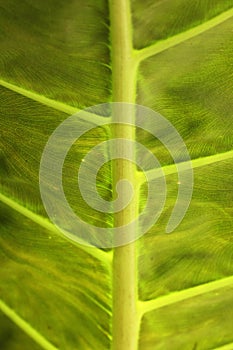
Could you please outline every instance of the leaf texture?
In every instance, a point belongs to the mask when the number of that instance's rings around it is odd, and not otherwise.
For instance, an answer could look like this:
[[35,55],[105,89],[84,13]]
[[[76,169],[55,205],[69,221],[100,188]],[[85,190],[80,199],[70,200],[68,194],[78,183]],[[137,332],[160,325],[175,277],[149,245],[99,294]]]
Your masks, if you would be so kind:
[[[56,349],[69,350],[110,349],[112,342],[112,252],[96,248],[87,249],[64,238],[48,220],[39,192],[39,170],[41,155],[50,135],[62,121],[77,110],[112,100],[112,73],[109,4],[105,1],[42,1],[22,0],[19,6],[16,0],[0,1],[1,28],[0,33],[0,122],[1,128],[0,151],[0,210],[0,268],[2,308],[11,320],[2,315],[0,319],[0,347],[8,350],[49,348],[43,338]],[[194,193],[188,212],[179,227],[172,234],[165,234],[165,228],[176,200],[179,183],[172,157],[161,143],[149,133],[137,129],[137,140],[157,156],[166,174],[167,196],[165,207],[159,219],[146,235],[137,242],[139,311],[141,319],[139,337],[139,350],[220,349],[233,343],[232,284],[222,287],[215,283],[210,291],[204,289],[197,295],[181,299],[180,295],[197,287],[229,278],[233,275],[232,252],[233,213],[232,162],[233,154],[232,107],[233,74],[232,1],[210,0],[175,1],[167,0],[145,1],[131,0],[133,53],[139,64],[136,79],[136,103],[149,107],[165,116],[176,128],[184,140],[192,159],[194,171]],[[94,211],[84,202],[76,184],[76,177],[82,157],[99,142],[108,140],[111,130],[103,127],[94,129],[75,143],[67,156],[63,174],[64,189],[73,209],[83,220],[100,227],[113,227],[113,215]],[[112,200],[112,184],[111,163],[107,162],[98,173],[97,188],[101,196],[107,200]],[[146,203],[147,186],[142,179],[140,195],[140,211]],[[171,296],[175,299],[170,303],[156,308],[156,301]],[[95,126],[99,117],[98,112],[82,123],[91,123]],[[202,30],[187,38],[185,32],[203,25]],[[210,21],[226,13],[217,24],[209,26]],[[156,179],[156,169],[149,169],[147,174]],[[90,172],[96,166],[89,163]]]
[[0,66],[2,78],[17,85],[44,95],[50,98],[67,103],[76,107],[81,107],[103,102],[108,98],[110,89],[109,80],[109,52],[107,47],[108,35],[106,28],[108,24],[107,5],[105,1],[88,1],[84,4],[78,1],[60,2],[49,1],[45,3],[40,1],[22,1],[20,8],[15,0],[1,1],[1,57]]

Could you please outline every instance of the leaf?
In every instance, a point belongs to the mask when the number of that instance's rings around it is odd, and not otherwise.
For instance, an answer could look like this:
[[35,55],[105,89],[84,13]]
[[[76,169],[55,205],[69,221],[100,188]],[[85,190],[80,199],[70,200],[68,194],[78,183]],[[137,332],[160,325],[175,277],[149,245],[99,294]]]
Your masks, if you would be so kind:
[[[4,298],[4,302],[13,307],[17,306],[17,313],[21,316],[56,347],[72,347],[89,348],[93,346],[106,347],[109,341],[108,337],[109,301],[110,293],[109,286],[109,270],[104,263],[100,262],[57,235],[41,228],[30,220],[23,217],[15,211],[9,211],[7,206],[0,209],[2,214],[1,239],[1,259],[2,263],[1,276],[2,283],[1,288],[1,294]],[[78,326],[79,332],[73,334],[71,324]],[[90,335],[86,332],[90,328]]]
[[25,334],[20,328],[12,322],[3,314],[1,314],[0,318],[1,330],[0,337],[0,341],[1,347],[7,350],[10,349],[16,350],[20,350],[20,349],[23,343],[24,347],[24,349],[30,350],[28,349],[39,350],[40,346],[35,343],[34,342],[31,338],[26,335]]
[[[45,4],[40,1],[23,1],[20,9],[15,1],[11,0],[5,2],[1,1],[1,20],[2,24],[1,41],[1,65],[2,79],[29,90],[33,90],[47,97],[79,107],[100,103],[108,98],[109,76],[109,70],[106,66],[109,62],[107,60],[109,55],[106,43],[108,39],[106,28],[108,21],[106,4],[102,2],[87,1],[84,5],[77,1],[72,1],[68,3],[49,1]],[[93,69],[90,71],[90,64]]]
[[[233,55],[232,26],[232,1],[210,0],[188,1],[130,1],[111,1],[70,1],[66,2],[50,0],[46,2],[23,0],[20,5],[14,0],[0,1],[1,30],[0,35],[0,94],[1,98],[0,183],[1,192],[0,231],[0,256],[1,266],[0,309],[7,317],[1,316],[0,346],[6,349],[92,349],[137,350],[131,345],[125,347],[124,339],[115,333],[116,319],[122,314],[122,326],[134,307],[136,328],[130,324],[123,328],[127,339],[132,329],[139,349],[231,349],[233,344],[232,329],[232,234],[233,228],[232,213],[232,160],[233,156],[232,111],[232,59]],[[176,200],[179,182],[172,157],[162,144],[148,132],[137,130],[136,139],[157,156],[166,175],[167,195],[165,206],[160,218],[149,231],[134,244],[110,250],[84,246],[67,238],[49,221],[40,197],[39,184],[39,170],[42,153],[50,134],[69,116],[84,107],[117,100],[134,102],[147,106],[160,113],[172,123],[185,142],[191,157],[194,171],[194,193],[188,212],[180,225],[170,235],[164,232]],[[86,134],[72,146],[64,165],[63,179],[65,192],[75,213],[90,224],[102,227],[113,227],[114,214],[100,213],[87,205],[76,185],[76,177],[81,160],[98,142],[105,141],[116,132],[116,128],[99,127]],[[103,199],[112,200],[114,191],[113,163],[108,161],[100,170],[97,177],[97,188]],[[144,177],[140,177],[140,211],[144,207],[148,190]],[[139,262],[135,266],[137,278],[122,279],[124,272],[131,273],[130,254],[134,257]],[[81,122],[97,125],[100,117],[97,112]],[[128,300],[124,298],[124,286],[129,286],[135,297]],[[156,169],[147,169],[147,175],[155,180],[159,175]],[[121,295],[115,290],[118,272],[122,273],[119,288]],[[94,162],[88,166],[91,174],[95,166]],[[116,305],[123,300],[118,315]],[[122,251],[126,258],[126,264],[121,261]],[[119,35],[125,38],[124,45]]]

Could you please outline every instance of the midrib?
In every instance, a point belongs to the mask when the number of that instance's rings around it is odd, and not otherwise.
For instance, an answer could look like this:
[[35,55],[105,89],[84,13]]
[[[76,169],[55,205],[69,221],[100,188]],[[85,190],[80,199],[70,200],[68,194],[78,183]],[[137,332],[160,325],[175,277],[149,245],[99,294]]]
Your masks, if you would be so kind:
[[[130,5],[130,0],[110,0],[111,28],[112,50],[112,72],[113,102],[123,102],[136,103],[136,83],[137,69],[140,62],[150,56],[155,55],[171,47],[179,44],[210,29],[228,19],[233,15],[233,9],[226,12],[197,27],[156,44],[151,47],[138,51],[133,49],[132,38],[132,31]],[[136,350],[138,347],[139,331],[141,318],[143,314],[142,310],[159,305],[153,300],[146,308],[144,303],[138,301],[137,260],[136,242],[124,246],[115,248],[113,258],[113,335],[112,350]],[[121,176],[134,182],[136,175],[136,169],[129,165],[128,167],[121,159],[117,163],[113,163],[113,188],[115,188],[117,182],[122,178],[118,176],[119,169],[121,169]],[[120,225],[127,224],[129,219],[134,219],[138,212],[139,199],[136,195],[136,202],[132,206],[132,212],[128,214],[128,220],[125,220],[124,211],[119,214],[115,214],[115,224]],[[135,135],[132,131],[130,135],[128,127],[120,127],[116,126],[112,136],[135,140]],[[226,154],[207,157],[206,162],[208,164],[227,159],[232,158],[233,151]],[[205,157],[195,162],[194,167],[204,166],[205,161]],[[169,174],[176,172],[175,166],[171,165],[164,169]],[[181,298],[188,298],[189,289],[187,293],[181,294]],[[204,290],[208,291],[209,286],[200,289],[200,295]],[[153,178],[155,170],[152,170],[149,175]],[[128,235],[133,236],[133,233],[127,232]],[[129,154],[134,153],[130,149]],[[176,298],[171,298],[172,302]],[[217,288],[214,284],[213,289]]]
[[[113,256],[112,275],[112,315],[112,350],[136,350],[138,345],[139,323],[137,308],[138,293],[137,292],[137,279],[136,242],[114,248]],[[133,56],[131,19],[130,0],[110,0],[111,45],[112,49],[112,102],[119,102],[135,103],[136,95],[136,78],[137,66]],[[131,184],[135,184],[136,174],[136,166],[122,159],[117,159],[112,164],[112,183],[113,191],[115,191],[117,182],[123,178],[128,180]],[[139,199],[137,196],[126,209],[114,214],[114,226],[123,226],[134,219],[138,211]],[[135,140],[135,129],[125,124],[115,124],[112,137],[113,139],[118,138]],[[123,152],[130,160],[134,152],[134,145],[127,148],[122,143],[121,147]],[[112,122],[119,123],[117,107],[113,107],[113,113]],[[134,125],[134,114],[130,113],[127,117],[127,121]],[[134,228],[130,231],[124,233],[129,237],[133,237],[135,233]],[[124,104],[118,109],[124,110]],[[129,112],[126,107],[127,114]]]

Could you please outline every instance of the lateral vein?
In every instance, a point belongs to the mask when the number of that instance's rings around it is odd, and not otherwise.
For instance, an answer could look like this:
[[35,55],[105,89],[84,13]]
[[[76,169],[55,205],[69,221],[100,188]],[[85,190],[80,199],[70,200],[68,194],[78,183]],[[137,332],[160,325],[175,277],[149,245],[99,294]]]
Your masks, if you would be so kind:
[[112,256],[111,252],[105,252],[98,248],[85,245],[85,242],[83,245],[70,239],[61,233],[59,229],[57,229],[55,225],[54,225],[47,219],[37,214],[26,208],[20,204],[4,195],[4,194],[0,193],[0,201],[7,205],[18,212],[31,220],[37,224],[55,234],[60,236],[79,248],[92,256],[100,261],[104,263],[110,264],[112,260]]
[[44,349],[47,350],[58,350],[58,348],[56,347],[51,343],[42,335],[27,322],[21,317],[12,309],[6,304],[1,300],[0,301],[0,310],[9,318],[19,327],[31,338]]
[[81,113],[77,115],[80,119],[84,119],[84,121],[93,123],[94,126],[104,125],[107,124],[110,119],[111,118],[104,117],[91,112],[91,110],[86,110],[85,108],[82,110],[58,101],[50,99],[42,95],[36,93],[32,91],[27,90],[18,86],[0,79],[0,85],[6,88],[30,99],[46,106],[57,110],[66,114],[72,115],[77,113],[79,112]]
[[78,112],[78,109],[61,102],[56,101],[32,91],[27,90],[16,85],[7,82],[7,81],[0,79],[0,85],[1,85],[6,88],[26,97],[30,98],[30,99],[57,110],[63,112],[67,114],[73,114]]
[[[180,171],[184,171],[190,168],[190,162],[191,162],[191,166],[193,169],[208,165],[233,158],[233,150],[213,155],[199,158],[195,159],[189,162],[189,161],[179,163],[179,168]],[[161,171],[158,170],[160,169],[152,169],[145,172],[145,176],[140,176],[142,182],[153,180],[157,178],[161,177]],[[176,164],[171,164],[173,165],[169,165],[162,167],[164,174],[165,175],[169,175],[173,174],[177,172],[177,169]]]
[[229,19],[233,16],[233,8],[229,9],[230,10],[225,11],[219,15],[195,27],[173,36],[163,40],[157,42],[149,46],[139,50],[135,50],[135,56],[138,60],[140,62],[150,57],[158,54],[166,50],[184,42],[209,30],[224,22]]
[[209,282],[195,287],[190,288],[180,291],[171,293],[171,294],[147,301],[139,301],[139,308],[141,315],[151,311],[177,303],[195,297],[229,286],[233,286],[233,276],[223,278],[216,281]]
[[214,350],[232,350],[233,348],[233,342],[226,344],[217,348],[212,349]]

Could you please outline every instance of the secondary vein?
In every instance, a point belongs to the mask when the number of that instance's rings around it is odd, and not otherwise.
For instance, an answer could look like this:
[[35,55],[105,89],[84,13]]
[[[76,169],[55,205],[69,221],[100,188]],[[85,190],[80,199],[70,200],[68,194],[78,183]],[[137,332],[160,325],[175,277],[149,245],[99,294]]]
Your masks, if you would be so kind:
[[27,322],[6,304],[1,300],[0,301],[0,310],[9,318],[39,345],[44,349],[47,350],[58,350],[58,348],[56,347],[51,343],[42,335]]
[[159,297],[155,299],[147,301],[139,301],[139,308],[141,316],[146,313],[173,304],[198,296],[226,287],[233,285],[233,276],[223,278],[216,281],[211,282],[207,283],[194,287],[186,289],[181,291],[175,292],[165,296]]
[[[231,159],[233,158],[233,150],[213,155],[199,158],[191,161],[191,165],[193,169],[196,168],[209,165],[214,163],[226,160]],[[150,170],[145,172],[145,177],[141,172],[139,175],[141,174],[140,178],[142,183],[146,181],[154,180],[155,179],[161,177],[161,172],[157,169],[152,169]],[[165,175],[169,175],[173,174],[177,172],[177,169],[176,164],[173,164],[162,167],[164,174]],[[190,168],[190,162],[186,161],[187,162],[183,162],[179,163],[179,169],[180,171],[184,171],[188,168]]]
[[232,350],[233,348],[233,342],[226,344],[217,348],[212,349],[214,350]]
[[233,16],[233,8],[225,11],[219,15],[195,27],[183,32],[163,40],[157,42],[145,48],[139,50],[135,50],[135,56],[138,60],[140,62],[150,57],[158,54],[166,50],[184,42],[209,30],[224,22],[229,19]]
[[32,91],[27,90],[18,86],[8,82],[1,79],[0,80],[0,85],[6,88],[22,95],[33,100],[52,108],[58,110],[67,114],[73,114],[78,112],[78,109],[74,107],[68,105],[61,102],[50,99],[42,95],[36,93]]
[[31,220],[42,227],[57,235],[61,236],[68,241],[79,248],[92,256],[102,262],[109,264],[112,260],[112,256],[111,252],[105,252],[95,247],[91,247],[84,244],[83,245],[70,239],[64,235],[47,219],[35,213],[21,205],[14,200],[8,197],[1,193],[0,194],[0,201],[7,205],[18,212]]
[[85,108],[82,110],[78,109],[74,107],[58,101],[50,99],[42,95],[36,93],[32,91],[27,90],[18,86],[8,82],[1,79],[0,80],[0,85],[8,89],[39,103],[51,108],[55,109],[66,114],[73,115],[77,113],[77,116],[87,122],[90,122],[97,126],[103,124],[107,124],[107,122],[110,118],[100,116],[92,112],[91,109],[87,110]]

